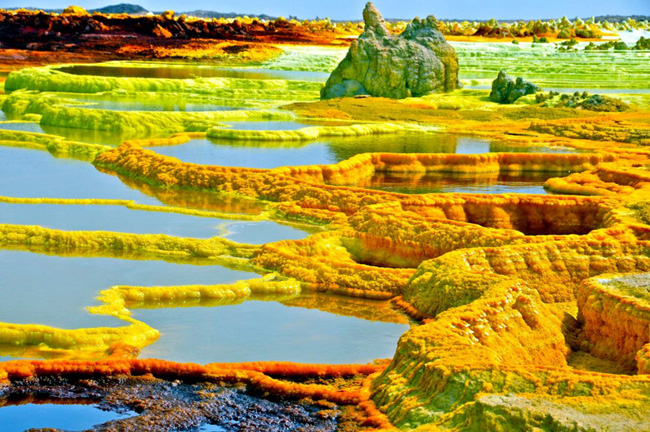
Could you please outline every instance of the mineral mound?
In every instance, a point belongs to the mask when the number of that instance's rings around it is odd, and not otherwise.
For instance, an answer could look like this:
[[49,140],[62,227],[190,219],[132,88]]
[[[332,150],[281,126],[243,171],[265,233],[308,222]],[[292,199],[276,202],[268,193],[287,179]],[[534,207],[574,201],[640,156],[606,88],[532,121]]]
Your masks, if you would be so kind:
[[511,104],[521,97],[531,94],[534,94],[541,89],[536,85],[524,80],[520,77],[517,77],[516,81],[506,74],[502,69],[499,73],[497,78],[493,81],[490,96],[490,100],[503,104]]
[[321,93],[321,99],[327,99],[359,95],[368,95],[393,98],[415,97],[437,92],[453,90],[458,87],[458,62],[456,52],[446,41],[439,29],[437,20],[431,15],[424,20],[415,18],[400,36],[392,35],[386,27],[384,19],[377,9],[369,1],[364,10],[365,31],[351,45],[347,55],[332,73]]

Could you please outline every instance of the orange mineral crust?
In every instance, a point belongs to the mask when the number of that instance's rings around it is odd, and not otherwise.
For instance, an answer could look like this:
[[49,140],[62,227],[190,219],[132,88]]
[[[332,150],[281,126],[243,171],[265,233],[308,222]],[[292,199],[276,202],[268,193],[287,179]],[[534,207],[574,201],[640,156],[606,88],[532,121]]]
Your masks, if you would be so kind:
[[612,360],[621,365],[624,369],[634,372],[639,368],[639,373],[645,373],[646,355],[642,350],[650,341],[649,332],[650,306],[648,302],[650,296],[648,274],[630,274],[626,275],[610,274],[586,280],[580,285],[577,298],[579,311],[578,318],[584,333],[584,340],[588,350],[595,356]]
[[[612,203],[601,198],[552,196],[546,197],[519,195],[488,196],[455,194],[440,195],[432,194],[413,196],[348,187],[329,186],[293,178],[289,169],[271,170],[209,166],[186,163],[139,147],[132,143],[125,143],[118,148],[102,153],[95,159],[95,164],[99,167],[158,186],[208,190],[283,203],[294,202],[307,219],[312,210],[324,210],[351,215],[366,205],[393,202],[399,202],[403,210],[425,216],[471,223],[493,228],[516,229],[528,234],[556,234],[585,233],[597,227]],[[558,160],[575,160],[581,167],[586,163],[597,163],[601,156],[568,157],[559,154]],[[535,161],[534,157],[525,154],[518,162]],[[480,168],[483,158],[469,158]],[[302,168],[300,172],[314,171],[319,168]],[[518,158],[504,158],[510,162]],[[547,210],[554,208],[553,215]]]
[[[418,309],[437,317],[421,326],[410,330],[401,338],[393,362],[374,384],[374,400],[396,426],[406,427],[424,423],[441,423],[450,419],[444,415],[461,415],[457,410],[465,403],[477,404],[480,395],[511,393],[528,399],[534,393],[560,399],[600,395],[615,398],[630,399],[647,406],[647,396],[638,399],[635,392],[648,393],[650,382],[647,377],[618,376],[575,370],[567,365],[566,356],[572,351],[566,341],[562,323],[545,303],[570,300],[581,280],[597,274],[615,271],[649,271],[648,243],[635,243],[569,241],[492,249],[476,249],[460,250],[422,264],[405,289],[404,298]],[[603,338],[611,337],[605,329]],[[595,398],[588,403],[599,404]]]
[[644,145],[650,144],[650,120],[646,113],[631,113],[627,114],[619,114],[582,119],[568,119],[541,121],[535,121],[531,123],[530,129],[534,131],[557,136],[602,141],[611,141]]
[[[178,386],[181,381],[190,383],[197,382],[227,385],[245,386],[253,393],[292,400],[303,400],[324,405],[330,404],[359,406],[358,412],[352,419],[353,430],[366,430],[387,427],[391,429],[390,423],[369,398],[370,377],[374,377],[386,367],[385,361],[366,365],[326,365],[279,362],[233,363],[226,364],[214,363],[205,366],[191,363],[177,363],[154,359],[140,360],[112,358],[107,360],[87,362],[81,361],[11,361],[0,364],[0,381],[6,386],[15,386],[48,378],[82,380],[79,389],[87,384],[86,379],[92,379],[94,388],[100,390],[103,378],[115,378],[122,381],[142,376],[141,385],[146,386],[148,381],[159,379],[174,381]],[[84,399],[77,397],[82,404]]]

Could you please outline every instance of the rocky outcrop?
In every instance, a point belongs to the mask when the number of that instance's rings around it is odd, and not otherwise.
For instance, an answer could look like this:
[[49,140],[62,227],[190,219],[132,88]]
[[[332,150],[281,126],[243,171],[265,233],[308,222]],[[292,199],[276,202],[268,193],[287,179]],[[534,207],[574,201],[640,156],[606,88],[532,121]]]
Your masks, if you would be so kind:
[[529,82],[525,81],[520,77],[516,78],[516,82],[502,70],[492,84],[492,90],[489,97],[494,102],[505,104],[511,104],[521,97],[526,95],[533,94],[541,90],[538,86]]
[[118,51],[128,44],[148,47],[161,44],[168,46],[175,41],[181,42],[194,39],[222,41],[273,42],[287,43],[299,41],[304,43],[329,44],[336,33],[326,30],[319,32],[308,31],[300,24],[281,19],[265,22],[254,19],[250,21],[237,19],[230,22],[222,22],[210,19],[200,20],[186,20],[181,17],[175,17],[173,11],[162,16],[108,15],[97,13],[89,14],[79,7],[70,7],[62,14],[46,13],[42,11],[26,11],[10,12],[0,9],[0,46],[5,49],[21,49],[45,51],[76,51],[95,50],[101,53]]
[[368,95],[393,98],[403,98],[453,90],[458,87],[458,64],[456,52],[445,40],[434,17],[430,16],[423,20],[415,18],[400,36],[392,35],[386,27],[383,17],[372,4],[368,3],[364,10],[365,31],[352,44],[346,57],[333,72],[321,92],[322,99],[360,95]]

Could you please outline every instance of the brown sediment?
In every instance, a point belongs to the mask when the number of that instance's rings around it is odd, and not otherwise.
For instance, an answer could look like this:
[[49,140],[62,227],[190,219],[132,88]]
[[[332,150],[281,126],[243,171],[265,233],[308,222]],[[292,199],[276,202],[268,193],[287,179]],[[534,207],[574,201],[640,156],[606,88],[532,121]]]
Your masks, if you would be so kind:
[[284,430],[288,427],[312,431],[333,431],[338,423],[350,430],[366,430],[376,424],[388,424],[387,419],[374,409],[369,397],[369,384],[365,377],[383,370],[386,364],[368,365],[344,365],[334,366],[270,362],[266,363],[220,364],[201,365],[173,363],[156,360],[124,360],[115,359],[99,362],[5,362],[0,367],[4,383],[1,405],[26,403],[35,400],[34,395],[39,394],[39,403],[74,404],[97,404],[105,410],[135,410],[137,415],[100,426],[100,430],[141,430],[154,428],[158,430],[176,430],[208,423],[217,424],[235,421],[242,427],[270,430]]
[[156,16],[106,15],[102,14],[84,15],[63,15],[40,12],[20,11],[15,13],[2,10],[0,16],[0,42],[11,48],[52,51],[57,50],[65,51],[115,49],[121,48],[125,45],[145,46],[150,45],[179,45],[174,40],[183,40],[187,41],[191,39],[278,42],[297,42],[317,44],[329,44],[337,41],[341,34],[325,28],[325,23],[314,22],[306,25],[296,22],[290,22],[282,18],[265,22],[254,19],[216,20],[190,19]]

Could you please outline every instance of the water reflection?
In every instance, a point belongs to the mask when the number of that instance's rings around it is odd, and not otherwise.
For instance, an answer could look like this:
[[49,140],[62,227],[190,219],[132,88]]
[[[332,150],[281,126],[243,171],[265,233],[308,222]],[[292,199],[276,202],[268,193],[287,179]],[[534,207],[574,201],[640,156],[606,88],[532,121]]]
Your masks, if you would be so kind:
[[110,421],[123,419],[133,416],[135,412],[124,412],[120,413],[101,409],[94,405],[84,405],[82,401],[70,400],[71,404],[54,404],[32,403],[17,405],[5,405],[0,408],[0,428],[5,432],[22,431],[34,428],[44,428],[62,430],[86,430]]
[[152,186],[144,182],[97,168],[98,170],[119,179],[122,183],[131,188],[136,189],[157,202],[176,207],[215,211],[229,213],[234,213],[252,215],[258,215],[264,211],[266,204],[256,200],[243,197],[237,197],[204,190],[174,189],[167,189]]
[[[401,153],[449,153],[478,154],[495,152],[544,153],[572,153],[576,150],[562,147],[526,146],[505,142],[443,134],[399,134],[345,138],[326,138],[313,141],[287,141],[283,142],[251,141],[220,139],[196,139],[182,145],[157,147],[152,150],[191,163],[237,167],[262,168],[270,169],[285,166],[332,164],[348,159],[358,154],[372,152]],[[261,123],[258,127],[270,129],[261,122],[254,123]]]
[[159,212],[139,210],[133,210],[123,206],[113,205],[72,205],[50,204],[13,204],[0,202],[0,223],[41,226],[47,228],[74,231],[103,231],[124,232],[140,234],[165,234],[178,237],[205,238],[223,236],[237,242],[259,244],[282,240],[290,240],[303,238],[309,234],[292,226],[284,225],[272,221],[238,222],[216,218],[166,212]]
[[99,172],[89,163],[71,159],[56,158],[46,152],[38,150],[0,146],[0,158],[3,162],[0,166],[0,195],[17,197],[84,198],[119,199],[132,200],[144,204],[157,204],[158,201],[122,183],[115,176],[105,175]]
[[325,82],[330,74],[323,72],[297,71],[256,68],[221,68],[206,66],[169,64],[159,63],[152,64],[142,63],[134,66],[128,66],[104,64],[100,65],[75,65],[58,67],[57,70],[66,73],[77,75],[89,75],[111,77],[149,78],[170,79],[215,78],[230,78],[262,80],[267,79],[274,79],[297,80],[319,82]]
[[142,350],[140,357],[164,358],[172,361],[205,363],[212,362],[282,361],[314,363],[365,363],[377,358],[388,358],[393,356],[398,339],[409,327],[408,320],[390,309],[387,302],[357,299],[351,300],[320,293],[307,293],[302,295],[285,299],[272,298],[230,302],[218,301],[219,307],[200,307],[205,306],[215,306],[214,302],[191,305],[195,307],[156,309],[156,305],[139,305],[132,309],[133,316],[160,330],[160,340]]
[[[22,251],[0,250],[0,321],[13,323],[28,324],[35,323],[70,329],[101,326],[121,326],[125,324],[113,317],[89,314],[85,307],[99,304],[94,298],[102,291],[114,285],[155,286],[167,286],[193,284],[224,284],[259,277],[253,273],[233,270],[217,265],[183,265],[163,261],[85,257],[66,257],[33,253]],[[15,295],[18,288],[21,295]]]
[[0,129],[4,130],[13,131],[17,131],[35,133],[44,133],[44,131],[41,127],[39,123],[31,122],[14,121],[10,122],[0,122]]
[[495,173],[491,174],[475,175],[448,173],[410,174],[397,174],[377,173],[371,177],[360,181],[356,186],[407,194],[444,193],[482,193],[495,194],[510,193],[533,194],[544,194],[548,192],[542,186],[547,179],[560,175],[556,173],[544,173],[504,174]]
[[116,95],[110,94],[86,94],[82,95],[62,94],[65,98],[77,102],[85,103],[87,105],[69,105],[75,107],[91,109],[104,109],[114,111],[185,111],[189,112],[212,111],[226,111],[244,109],[239,105],[247,105],[245,101],[222,99],[219,104],[211,101],[204,101],[188,102],[183,96],[177,95],[154,94],[138,95]]

